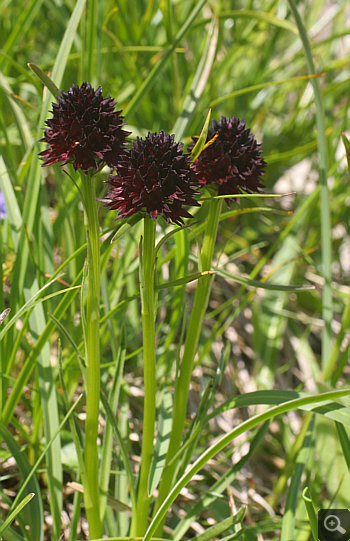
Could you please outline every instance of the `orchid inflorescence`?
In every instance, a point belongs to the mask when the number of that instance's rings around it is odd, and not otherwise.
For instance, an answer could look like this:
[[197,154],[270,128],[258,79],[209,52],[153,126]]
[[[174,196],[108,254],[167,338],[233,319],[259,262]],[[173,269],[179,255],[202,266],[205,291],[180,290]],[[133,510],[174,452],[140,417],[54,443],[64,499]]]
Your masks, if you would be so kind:
[[199,206],[195,198],[201,188],[215,186],[217,195],[239,194],[243,191],[258,193],[263,186],[261,182],[266,164],[261,153],[261,147],[243,121],[233,116],[229,118],[221,117],[219,122],[213,120],[207,134],[207,143],[199,156],[193,163],[190,154],[199,137],[192,137],[193,142],[184,153],[182,143],[175,142],[175,136],[162,131],[148,134],[144,139],[138,137],[129,148],[127,138],[130,133],[122,129],[125,123],[120,111],[115,111],[115,101],[111,97],[103,98],[101,86],[95,91],[87,81],[80,86],[74,85],[67,93],[62,91],[52,110],[52,118],[46,121],[47,127],[41,141],[48,143],[48,148],[40,153],[44,167],[58,162],[62,164],[72,163],[75,170],[81,169],[86,176],[89,172],[101,170],[106,164],[111,170],[106,182],[109,190],[103,201],[108,208],[116,210],[119,218],[126,218],[137,213],[149,215],[155,220],[160,214],[168,222],[183,224],[183,217],[191,217],[185,206]]
[[[198,145],[196,136],[187,150],[167,132],[149,132],[145,138],[138,137],[130,144],[121,110],[115,110],[116,102],[111,97],[103,98],[101,86],[95,91],[87,81],[80,86],[75,85],[67,92],[62,92],[52,107],[52,118],[46,121],[46,128],[42,140],[49,146],[39,154],[44,166],[71,164],[81,178],[81,193],[84,206],[87,244],[86,277],[86,295],[82,297],[82,319],[87,370],[86,379],[85,465],[83,478],[85,506],[91,539],[97,539],[103,536],[99,478],[98,427],[101,359],[100,338],[100,235],[97,201],[102,201],[108,209],[117,211],[117,218],[133,221],[144,217],[143,236],[140,240],[140,287],[144,374],[144,405],[141,461],[135,511],[130,528],[131,534],[140,537],[145,533],[150,506],[149,479],[153,449],[156,409],[155,396],[156,392],[155,299],[156,219],[161,215],[167,222],[182,226],[185,218],[192,218],[187,208],[200,206],[197,198],[205,188],[211,197],[206,223],[201,258],[201,262],[204,272],[196,293],[183,355],[178,377],[179,384],[175,387],[173,425],[167,458],[170,464],[183,432],[190,375],[193,368],[194,353],[196,349],[212,282],[208,274],[213,256],[222,202],[217,196],[228,196],[227,201],[238,199],[242,191],[257,193],[263,188],[261,181],[266,164],[261,154],[261,148],[243,121],[235,117],[213,120],[206,137],[202,136]],[[108,193],[102,198],[97,198],[92,176],[107,166],[110,170],[106,183]],[[168,492],[174,472],[170,468],[159,489],[162,497]]]

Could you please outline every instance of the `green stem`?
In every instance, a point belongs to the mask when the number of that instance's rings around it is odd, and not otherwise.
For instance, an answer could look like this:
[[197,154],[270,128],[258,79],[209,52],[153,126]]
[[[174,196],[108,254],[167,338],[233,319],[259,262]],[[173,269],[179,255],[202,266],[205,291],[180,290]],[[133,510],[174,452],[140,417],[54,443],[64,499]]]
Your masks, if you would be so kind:
[[156,359],[155,346],[155,320],[154,297],[154,274],[155,252],[155,237],[156,221],[147,216],[144,220],[143,252],[140,267],[141,301],[144,363],[144,407],[141,461],[136,507],[133,513],[131,531],[131,536],[143,536],[147,528],[147,521],[151,497],[148,493],[148,483],[149,473],[154,450],[155,407],[156,385],[156,376],[155,363]]
[[99,402],[100,394],[100,338],[99,334],[100,328],[100,246],[97,202],[95,196],[95,187],[94,180],[91,175],[86,176],[82,174],[82,190],[85,209],[85,219],[87,238],[87,257],[88,279],[85,313],[83,317],[83,323],[86,361],[87,365],[86,402],[85,447],[85,467],[86,473],[84,485],[84,495],[85,505],[89,527],[89,533],[90,539],[102,538],[103,532],[103,527],[100,515],[99,472],[97,439],[98,435]]
[[[197,286],[193,306],[187,332],[183,356],[180,367],[180,371],[175,383],[175,389],[172,424],[172,429],[166,461],[166,464],[160,485],[158,498],[155,508],[155,512],[157,511],[171,489],[177,465],[175,460],[171,465],[167,466],[179,448],[182,440],[187,408],[188,395],[191,377],[193,369],[194,359],[197,349],[203,322],[207,307],[213,279],[211,275],[200,277]],[[218,199],[211,199],[209,206],[209,210],[201,253],[201,259],[202,271],[210,270],[214,251],[220,214],[222,206],[222,200]]]

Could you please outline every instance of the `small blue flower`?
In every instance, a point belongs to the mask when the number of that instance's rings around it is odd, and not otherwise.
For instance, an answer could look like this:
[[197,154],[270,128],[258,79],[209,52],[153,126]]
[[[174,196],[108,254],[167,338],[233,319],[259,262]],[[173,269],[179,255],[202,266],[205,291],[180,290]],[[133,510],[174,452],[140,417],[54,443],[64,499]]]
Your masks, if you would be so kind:
[[0,190],[0,219],[5,219],[6,217],[6,211],[5,200],[2,192]]

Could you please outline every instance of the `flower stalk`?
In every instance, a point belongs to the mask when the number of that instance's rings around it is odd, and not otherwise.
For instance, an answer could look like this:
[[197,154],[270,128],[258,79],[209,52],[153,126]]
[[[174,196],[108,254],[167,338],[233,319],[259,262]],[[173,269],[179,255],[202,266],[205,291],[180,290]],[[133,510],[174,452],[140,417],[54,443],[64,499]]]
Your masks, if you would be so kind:
[[[175,383],[175,389],[172,424],[172,429],[164,472],[159,489],[159,493],[155,509],[156,512],[170,491],[176,472],[177,462],[169,464],[174,455],[177,453],[181,444],[185,422],[190,381],[193,369],[195,355],[197,350],[201,330],[209,299],[211,288],[213,281],[213,276],[208,275],[200,278],[197,285],[193,306],[187,332],[183,356],[181,362],[179,373]],[[222,205],[222,200],[218,199],[211,199],[201,253],[201,259],[202,271],[210,270],[215,246],[219,221]]]
[[100,389],[100,245],[97,202],[95,196],[95,186],[91,172],[87,176],[81,173],[82,190],[85,213],[85,221],[87,240],[87,267],[88,271],[87,278],[87,290],[85,310],[82,320],[84,333],[85,353],[87,368],[86,397],[85,463],[84,496],[89,529],[90,539],[102,538],[103,528],[100,513],[99,474],[98,449],[97,445]]
[[149,216],[144,217],[144,234],[140,265],[141,310],[142,318],[144,371],[144,405],[141,462],[136,507],[133,513],[130,535],[135,536],[143,536],[147,528],[147,520],[151,498],[148,489],[149,474],[154,451],[154,444],[156,381],[155,322],[154,275],[155,253],[155,241],[156,221]]

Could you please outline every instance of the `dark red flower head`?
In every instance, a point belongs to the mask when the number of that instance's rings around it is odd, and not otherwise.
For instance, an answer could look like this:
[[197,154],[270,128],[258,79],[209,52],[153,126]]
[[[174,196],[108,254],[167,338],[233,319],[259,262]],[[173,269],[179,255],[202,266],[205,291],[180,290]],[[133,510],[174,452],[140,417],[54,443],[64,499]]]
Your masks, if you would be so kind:
[[119,218],[128,217],[141,211],[156,219],[158,215],[162,215],[167,221],[179,224],[183,223],[182,217],[192,217],[183,207],[198,205],[194,197],[198,183],[189,154],[182,153],[183,144],[174,142],[174,136],[161,131],[157,133],[149,133],[145,139],[139,138],[133,142],[132,148],[126,151],[118,166],[117,175],[110,175],[107,182],[111,188],[104,201],[107,207],[118,210]]
[[[204,149],[194,164],[201,185],[216,184],[218,188],[218,195],[238,194],[242,190],[250,192],[258,192],[264,186],[260,183],[266,164],[261,154],[261,147],[250,132],[245,126],[245,122],[233,116],[229,118],[221,117],[219,122],[213,120],[207,136],[207,142],[217,136],[213,143]],[[193,142],[188,149],[191,151],[198,138],[193,137]]]
[[48,143],[49,147],[39,154],[45,167],[57,162],[64,164],[72,162],[75,170],[82,169],[86,175],[89,170],[97,169],[106,164],[113,168],[118,164],[120,154],[124,151],[126,139],[130,132],[123,131],[124,119],[120,111],[115,111],[115,102],[111,97],[103,98],[101,86],[95,91],[88,82],[84,82],[79,88],[76,84],[66,93],[62,91],[57,103],[53,103],[52,118],[46,121],[47,128],[42,141]]

